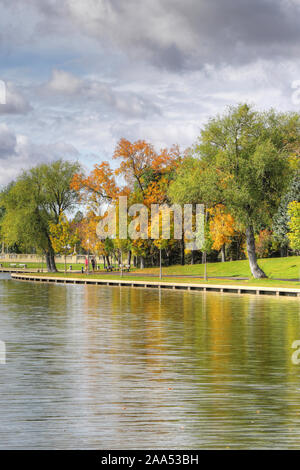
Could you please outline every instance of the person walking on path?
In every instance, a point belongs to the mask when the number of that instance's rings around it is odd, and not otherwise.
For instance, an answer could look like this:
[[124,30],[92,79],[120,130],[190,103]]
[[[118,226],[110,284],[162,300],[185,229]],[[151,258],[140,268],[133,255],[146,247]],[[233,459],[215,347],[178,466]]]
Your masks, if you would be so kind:
[[88,269],[89,261],[87,256],[85,259],[85,269],[87,273],[88,271]]
[[95,271],[96,261],[95,263],[95,259],[93,256],[91,260],[92,268],[93,273]]

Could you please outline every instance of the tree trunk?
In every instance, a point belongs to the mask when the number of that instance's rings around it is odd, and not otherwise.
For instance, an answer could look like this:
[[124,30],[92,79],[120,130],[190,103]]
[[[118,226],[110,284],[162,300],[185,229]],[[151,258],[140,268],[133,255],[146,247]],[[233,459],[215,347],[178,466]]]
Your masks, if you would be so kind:
[[51,272],[57,272],[57,269],[55,261],[55,255],[52,249],[49,254],[50,256],[50,262],[51,268]]
[[144,258],[142,255],[140,258],[140,268],[143,269],[144,269]]
[[267,277],[263,270],[258,266],[255,248],[255,240],[254,235],[253,226],[249,226],[246,230],[246,238],[247,250],[251,272],[254,278],[258,279],[261,278],[265,278]]
[[181,241],[181,265],[184,266],[185,264],[185,245],[184,238],[182,238]]
[[47,271],[50,272],[51,272],[51,269],[50,256],[49,252],[46,252],[45,257],[46,257],[46,261]]
[[221,256],[222,262],[225,262],[226,261],[225,254],[225,245],[224,243],[221,249]]
[[281,245],[280,252],[280,256],[283,257],[287,257],[288,253],[286,252],[288,252],[287,247],[286,245],[282,246]]
[[[207,263],[206,256],[205,257],[204,272],[204,280],[207,281]],[[206,255],[206,253],[204,254]]]
[[128,253],[127,263],[130,267],[131,265],[131,261],[132,253],[130,249]]
[[46,244],[48,245],[46,253],[46,258],[47,268],[48,272],[53,272],[53,273],[57,272],[57,269],[55,261],[55,254],[52,246],[51,241],[49,236],[47,236],[48,243]]
[[110,262],[109,255],[106,255],[107,265],[109,268],[110,266]]
[[162,251],[160,247],[159,254],[159,258],[160,274],[160,279],[162,279]]
[[170,250],[166,248],[165,251],[165,256],[166,254],[164,264],[168,266],[170,266],[170,258],[171,252]]
[[49,251],[46,252],[46,259],[47,271],[50,272],[57,272],[57,269],[55,261],[55,257],[54,252],[49,250]]

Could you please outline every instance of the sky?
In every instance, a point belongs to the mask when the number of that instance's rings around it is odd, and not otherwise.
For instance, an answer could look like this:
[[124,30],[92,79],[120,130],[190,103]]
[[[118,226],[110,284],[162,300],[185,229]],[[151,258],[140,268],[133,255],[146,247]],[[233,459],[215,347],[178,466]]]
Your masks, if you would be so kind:
[[[62,158],[81,161],[86,169],[105,160],[110,161],[116,144],[122,136],[130,140],[146,139],[159,149],[178,144],[183,150],[194,143],[203,125],[211,117],[226,110],[228,106],[246,102],[260,109],[274,108],[281,111],[300,111],[300,0],[70,0],[0,0],[0,185],[4,185],[14,179],[23,170],[40,163]],[[1,86],[4,82],[6,92],[4,101]]]

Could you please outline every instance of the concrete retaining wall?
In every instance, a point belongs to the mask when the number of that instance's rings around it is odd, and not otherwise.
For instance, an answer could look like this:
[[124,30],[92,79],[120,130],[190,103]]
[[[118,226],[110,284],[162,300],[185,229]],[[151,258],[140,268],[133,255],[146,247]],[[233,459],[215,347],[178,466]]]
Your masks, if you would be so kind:
[[198,284],[186,283],[161,282],[153,281],[123,280],[122,278],[116,279],[79,278],[63,277],[31,275],[29,274],[12,274],[12,278],[16,280],[24,281],[69,284],[102,285],[109,286],[122,286],[140,288],[147,288],[166,289],[211,292],[229,293],[262,295],[285,296],[290,296],[300,298],[300,288],[264,287],[229,285]]

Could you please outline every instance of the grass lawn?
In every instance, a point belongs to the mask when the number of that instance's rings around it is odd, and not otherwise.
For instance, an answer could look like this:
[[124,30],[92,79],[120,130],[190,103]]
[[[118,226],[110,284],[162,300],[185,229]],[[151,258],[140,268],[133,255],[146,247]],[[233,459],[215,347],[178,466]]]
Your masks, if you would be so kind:
[[[300,275],[300,256],[294,256],[292,257],[280,258],[262,259],[258,260],[258,263],[265,272],[269,278],[295,279],[299,279]],[[218,276],[243,277],[251,277],[251,274],[248,260],[243,260],[239,261],[210,263],[207,264],[207,274],[209,277]],[[203,276],[204,272],[204,265],[200,264],[193,265],[187,265],[183,266],[179,265],[163,267],[163,275],[190,275]],[[139,269],[135,272],[146,274],[155,274],[159,275],[159,268],[147,268],[142,270]]]
[[[280,258],[262,259],[258,260],[259,264],[266,273],[269,278],[296,279],[300,279],[300,256],[294,256],[292,257]],[[207,275],[210,277],[219,276],[242,277],[247,277],[251,278],[251,274],[248,260],[242,260],[240,261],[209,263],[207,265]],[[204,272],[204,265],[200,264],[182,266],[178,265],[163,267],[163,273],[165,276],[172,275],[203,276]],[[149,274],[155,275],[159,276],[159,267],[153,268],[146,268],[142,270],[137,268],[132,268],[132,272],[147,276]],[[42,266],[41,263],[26,263],[28,269],[40,269]],[[72,264],[73,270],[81,270],[82,264]],[[57,267],[59,271],[64,271],[64,263],[57,263]],[[8,262],[4,262],[2,267],[9,268],[12,263]],[[103,264],[98,267],[103,270]],[[45,262],[42,268],[46,269]],[[67,268],[69,267],[70,263],[67,263]]]
[[[284,287],[300,287],[300,282],[292,281],[292,279],[300,279],[300,257],[295,257],[264,259],[259,260],[259,264],[264,270],[269,278],[260,280],[253,279],[250,272],[248,260],[237,261],[221,263],[208,263],[207,268],[207,273],[210,278],[206,283],[211,284],[225,285],[228,284],[234,285],[265,286],[273,287],[277,286]],[[190,277],[179,277],[182,276],[203,276],[204,270],[204,265],[178,265],[167,267],[163,267],[163,282],[204,283],[203,279],[197,279]],[[159,281],[159,268],[146,268],[145,270],[137,269],[130,274],[124,273],[122,279],[126,280]],[[109,279],[117,279],[121,277],[120,273],[98,274],[90,274],[90,275],[68,272],[66,277],[75,277]],[[45,276],[52,276],[61,277],[65,276],[63,264],[58,264],[59,273],[44,273]],[[248,280],[228,279],[218,279],[213,277],[215,276],[248,277]],[[27,268],[36,268],[41,267],[36,263],[28,263]],[[73,270],[80,270],[83,264],[72,264]],[[279,281],[273,278],[286,279],[291,279],[291,281]],[[169,275],[179,276],[175,278],[165,277]],[[132,276],[133,272],[139,276]],[[10,264],[6,263],[7,267]]]

